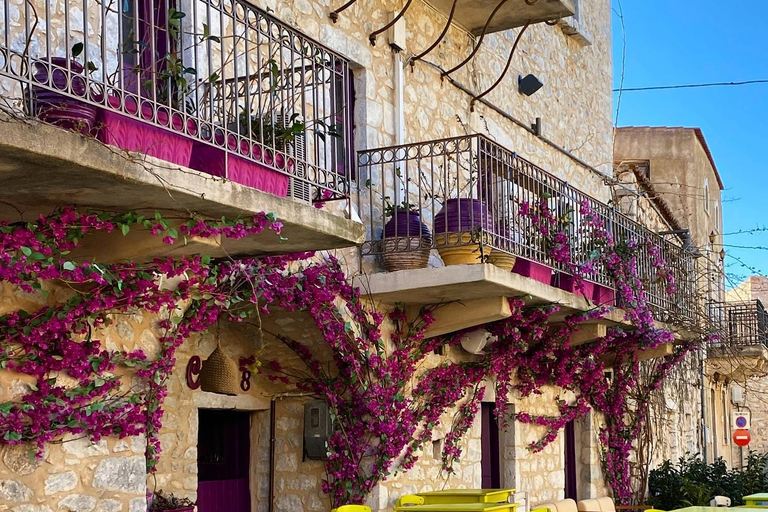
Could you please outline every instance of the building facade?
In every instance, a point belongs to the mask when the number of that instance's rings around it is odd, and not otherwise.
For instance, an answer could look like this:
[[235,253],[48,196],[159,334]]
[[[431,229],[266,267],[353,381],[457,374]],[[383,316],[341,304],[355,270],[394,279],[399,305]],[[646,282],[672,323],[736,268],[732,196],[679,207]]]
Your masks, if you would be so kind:
[[[466,1],[355,2],[243,0],[135,0],[117,3],[63,0],[2,1],[0,76],[4,121],[0,126],[0,214],[6,222],[26,221],[71,203],[90,210],[160,212],[175,219],[198,215],[213,219],[273,212],[283,224],[282,235],[225,239],[190,238],[168,246],[138,229],[86,239],[73,260],[99,262],[206,254],[215,258],[260,256],[309,251],[337,254],[369,302],[385,313],[401,303],[410,308],[451,303],[438,311],[430,336],[444,335],[509,317],[508,298],[523,297],[530,303],[558,303],[565,313],[590,311],[597,305],[615,306],[614,283],[605,271],[591,276],[589,296],[574,289],[565,266],[550,256],[547,243],[518,212],[540,200],[563,220],[578,254],[590,253],[590,241],[581,234],[583,204],[602,215],[615,236],[652,238],[675,274],[678,289],[649,288],[649,303],[679,336],[686,336],[685,317],[700,288],[693,254],[679,233],[657,234],[669,219],[614,209],[614,160],[653,158],[624,148],[620,130],[615,151],[611,115],[611,12],[608,0],[511,1],[476,9]],[[295,369],[303,364],[276,335],[316,345],[319,333],[309,317],[273,309],[255,325],[224,322],[214,330],[189,337],[177,350],[159,437],[163,453],[153,474],[146,473],[147,439],[68,435],[31,459],[28,445],[5,445],[0,468],[0,504],[18,512],[57,510],[146,510],[146,491],[162,490],[197,501],[200,512],[216,509],[226,489],[231,510],[270,512],[330,510],[330,502],[322,492],[325,464],[307,454],[313,395],[257,373],[232,396],[197,389],[195,376],[218,346],[232,362],[258,354]],[[526,506],[567,497],[582,499],[607,495],[596,432],[604,419],[593,412],[568,425],[563,434],[537,454],[527,448],[546,432],[542,427],[516,422],[500,433],[493,415],[494,396],[487,392],[480,411],[462,443],[465,454],[453,475],[442,474],[439,453],[448,433],[438,428],[413,469],[377,485],[367,503],[377,510],[391,510],[399,496],[446,487],[505,487],[518,489]],[[704,248],[710,230],[720,233],[720,180],[702,137],[692,153],[679,156],[681,161],[710,166],[704,179],[705,199],[671,194],[696,247]],[[136,310],[97,332],[108,351],[160,353],[163,336],[157,314]],[[37,294],[3,282],[0,314],[38,310],[70,299],[67,283],[50,282]],[[535,398],[509,398],[513,411],[552,415],[569,394],[551,385]],[[17,403],[35,391],[35,377],[5,370],[0,372],[2,399]],[[681,420],[692,435],[699,411],[669,397],[669,426]],[[578,343],[593,342],[624,319],[619,312],[584,327]],[[475,248],[468,265],[449,265],[454,245]],[[427,258],[423,263],[402,267],[403,254]],[[448,204],[458,205],[458,230],[446,210]],[[690,440],[679,440],[675,453],[689,450]],[[450,357],[468,357],[469,350],[456,348]],[[673,173],[653,185],[661,192]],[[667,346],[647,358],[670,355]],[[438,365],[443,355],[433,354],[428,364]]]

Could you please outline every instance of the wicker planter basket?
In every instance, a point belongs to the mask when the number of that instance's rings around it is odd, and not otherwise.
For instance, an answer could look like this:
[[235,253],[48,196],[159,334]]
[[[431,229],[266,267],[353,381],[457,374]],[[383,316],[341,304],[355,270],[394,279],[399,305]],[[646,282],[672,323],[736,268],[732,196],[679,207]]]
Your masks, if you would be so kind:
[[[390,272],[401,270],[426,268],[428,264],[430,253],[429,240],[423,240],[419,237],[406,237],[408,238],[390,239],[381,240],[382,248],[382,261],[386,270]],[[425,245],[426,243],[427,247],[419,247]]]
[[220,394],[235,395],[239,393],[238,381],[239,377],[239,371],[238,364],[223,352],[218,345],[208,358],[203,363],[199,377],[201,390]]
[[490,254],[488,258],[489,263],[494,265],[505,270],[511,271],[515,264],[517,257],[506,252],[495,249],[493,249]]

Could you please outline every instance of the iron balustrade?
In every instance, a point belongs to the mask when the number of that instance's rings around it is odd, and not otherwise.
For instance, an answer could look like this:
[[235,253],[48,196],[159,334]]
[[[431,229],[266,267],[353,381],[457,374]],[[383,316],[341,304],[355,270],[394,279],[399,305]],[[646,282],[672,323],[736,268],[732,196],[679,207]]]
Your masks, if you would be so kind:
[[[652,231],[482,135],[468,135],[454,138],[368,150],[358,152],[358,175],[361,182],[360,210],[368,225],[368,238],[362,247],[362,255],[380,255],[391,252],[474,244],[480,246],[481,257],[499,251],[544,265],[567,275],[568,267],[552,258],[549,249],[551,238],[543,235],[530,216],[518,213],[524,204],[532,206],[544,201],[555,218],[555,229],[566,234],[573,263],[582,264],[593,261],[600,244],[580,209],[581,203],[586,202],[594,215],[602,219],[618,244],[632,240],[655,244],[675,281],[675,292],[670,294],[654,268],[652,256],[643,250],[638,251],[637,264],[648,302],[656,312],[659,320],[690,319],[696,309],[696,268],[694,256],[678,245]],[[441,219],[439,229],[430,236],[423,236],[410,217],[416,214],[432,231],[434,221],[448,214],[439,212],[449,201],[456,213],[450,215],[463,219],[464,224],[448,228],[448,223]],[[599,263],[587,280],[608,287],[614,287],[613,279]],[[390,221],[388,238],[383,239],[384,225]],[[404,213],[391,215],[398,208]]]
[[[32,115],[61,124],[62,118],[91,111],[119,113],[134,121],[190,139],[207,154],[219,155],[223,169],[213,174],[231,177],[233,162],[245,160],[291,179],[287,194],[304,200],[346,198],[349,194],[350,168],[354,161],[351,142],[350,73],[347,60],[243,0],[0,0],[0,100],[4,109],[14,114]],[[75,127],[94,136],[100,126]],[[208,172],[211,166],[193,159],[192,166],[198,163]]]
[[710,315],[720,330],[720,339],[713,341],[713,346],[722,347],[764,346],[768,348],[768,314],[760,300],[738,302],[714,302],[710,304]]

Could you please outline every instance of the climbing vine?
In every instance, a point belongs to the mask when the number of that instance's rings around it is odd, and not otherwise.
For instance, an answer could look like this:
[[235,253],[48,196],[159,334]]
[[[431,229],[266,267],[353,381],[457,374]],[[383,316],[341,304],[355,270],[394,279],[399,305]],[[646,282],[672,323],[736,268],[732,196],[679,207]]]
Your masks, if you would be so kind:
[[[611,328],[606,336],[588,344],[572,346],[569,339],[582,323],[603,317],[609,309],[600,307],[551,323],[559,305],[528,307],[522,300],[510,299],[511,317],[484,326],[494,338],[479,357],[455,358],[452,351],[466,331],[426,338],[436,305],[409,316],[401,306],[384,315],[375,311],[348,282],[339,261],[329,256],[319,260],[306,253],[279,257],[211,260],[207,255],[105,264],[79,261],[70,256],[94,232],[146,230],[171,245],[196,237],[240,238],[269,229],[279,234],[282,225],[271,215],[263,214],[247,219],[212,221],[196,218],[173,222],[158,215],[149,218],[136,214],[90,214],[67,208],[32,223],[0,224],[0,279],[31,293],[49,293],[49,281],[63,284],[68,297],[34,311],[17,310],[0,317],[0,367],[35,379],[21,401],[0,403],[0,437],[7,443],[35,442],[40,446],[67,433],[84,433],[93,438],[146,434],[148,469],[156,465],[167,380],[175,365],[175,351],[191,334],[204,332],[222,318],[237,322],[248,318],[256,308],[308,312],[330,349],[330,362],[307,344],[277,335],[307,366],[303,373],[271,361],[261,367],[271,379],[290,382],[328,401],[337,427],[328,444],[327,477],[322,486],[334,505],[362,502],[378,482],[395,472],[409,470],[437,428],[446,428],[442,464],[449,473],[462,456],[460,441],[472,424],[488,385],[495,389],[497,417],[503,426],[510,418],[507,404],[514,393],[523,398],[540,394],[547,385],[570,391],[575,399],[558,401],[558,414],[544,417],[518,412],[513,419],[545,427],[545,434],[529,447],[536,452],[554,440],[565,423],[596,409],[605,419],[598,436],[603,448],[605,475],[619,502],[629,501],[629,453],[646,414],[648,396],[698,341],[683,342],[657,366],[653,377],[638,383],[638,352],[673,341],[672,332],[656,327],[637,270],[638,251],[649,250],[658,276],[670,290],[675,286],[657,249],[645,239],[614,241],[600,218],[581,203],[579,212],[598,249],[587,263],[571,264],[571,249],[562,231],[562,221],[542,203],[522,206],[521,215],[536,215],[535,224],[551,238],[550,256],[567,267],[580,282],[602,265],[613,277],[631,329]],[[138,310],[153,312],[161,335],[158,354],[107,350],[97,334],[118,314]],[[612,382],[605,381],[602,371],[611,365],[616,373]],[[133,374],[145,384],[127,384]],[[173,278],[179,278],[177,286],[166,285]]]

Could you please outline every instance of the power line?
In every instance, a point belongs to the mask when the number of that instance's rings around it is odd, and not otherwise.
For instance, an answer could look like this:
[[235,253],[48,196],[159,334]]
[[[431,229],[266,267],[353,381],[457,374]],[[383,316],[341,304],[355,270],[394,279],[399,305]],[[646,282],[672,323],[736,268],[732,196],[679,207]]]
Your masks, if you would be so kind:
[[722,86],[738,86],[756,84],[764,84],[768,83],[768,79],[759,79],[754,80],[731,82],[717,82],[693,84],[670,85],[660,86],[636,87],[627,88],[621,87],[612,90],[614,92],[646,91],[657,90],[682,89],[689,88],[698,88]]

